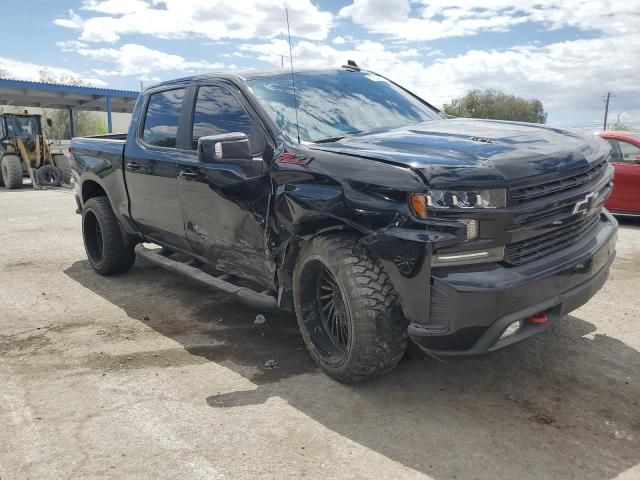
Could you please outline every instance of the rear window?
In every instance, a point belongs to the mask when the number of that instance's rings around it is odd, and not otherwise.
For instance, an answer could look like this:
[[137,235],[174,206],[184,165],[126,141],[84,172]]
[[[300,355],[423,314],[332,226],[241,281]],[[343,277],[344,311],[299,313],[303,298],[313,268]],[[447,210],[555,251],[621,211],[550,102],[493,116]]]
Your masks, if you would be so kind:
[[178,134],[178,127],[181,109],[185,93],[185,89],[176,89],[155,93],[150,95],[145,118],[142,138],[148,144],[161,147],[175,148]]

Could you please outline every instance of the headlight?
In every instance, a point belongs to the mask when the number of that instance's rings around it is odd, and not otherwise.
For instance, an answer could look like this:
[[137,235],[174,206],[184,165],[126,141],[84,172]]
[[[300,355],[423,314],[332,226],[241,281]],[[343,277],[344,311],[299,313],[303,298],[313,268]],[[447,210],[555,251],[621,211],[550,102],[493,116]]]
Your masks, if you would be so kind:
[[418,218],[427,219],[427,211],[429,208],[438,209],[446,209],[501,208],[506,207],[506,189],[468,190],[435,190],[429,190],[426,194],[416,193],[412,193],[409,198],[409,203],[412,211]]
[[494,189],[492,190],[431,190],[426,194],[427,206],[434,208],[504,208],[506,205],[506,189]]

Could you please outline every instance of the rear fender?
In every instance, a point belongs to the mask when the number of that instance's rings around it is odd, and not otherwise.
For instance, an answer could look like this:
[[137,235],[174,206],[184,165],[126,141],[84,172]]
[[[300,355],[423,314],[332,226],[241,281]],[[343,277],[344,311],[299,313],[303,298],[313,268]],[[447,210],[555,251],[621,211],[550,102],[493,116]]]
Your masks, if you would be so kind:
[[116,181],[116,175],[101,177],[90,171],[85,172],[78,183],[77,195],[82,209],[88,199],[98,196],[107,196],[115,214],[124,232],[128,235],[137,237],[141,239],[142,237],[137,227],[130,217],[128,207],[128,198],[123,182]]

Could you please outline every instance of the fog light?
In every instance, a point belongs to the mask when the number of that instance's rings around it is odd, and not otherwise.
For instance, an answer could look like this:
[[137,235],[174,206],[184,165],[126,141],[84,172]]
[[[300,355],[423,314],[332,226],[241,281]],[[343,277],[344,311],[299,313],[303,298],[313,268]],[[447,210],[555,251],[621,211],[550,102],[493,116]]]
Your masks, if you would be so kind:
[[511,323],[504,331],[500,338],[505,338],[511,336],[515,334],[519,331],[521,326],[521,322],[520,321],[516,321],[516,322]]
[[460,222],[466,225],[466,240],[475,240],[478,236],[478,224],[477,220],[469,219],[459,219]]

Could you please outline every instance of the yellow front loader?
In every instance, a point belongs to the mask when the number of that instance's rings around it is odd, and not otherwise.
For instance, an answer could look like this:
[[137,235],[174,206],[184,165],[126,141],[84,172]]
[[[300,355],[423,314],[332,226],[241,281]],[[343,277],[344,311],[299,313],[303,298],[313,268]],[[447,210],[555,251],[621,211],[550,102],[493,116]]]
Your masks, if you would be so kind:
[[[42,117],[38,115],[5,113],[0,115],[0,186],[4,185],[8,189],[14,189],[22,187],[24,177],[29,177],[35,189],[47,186],[70,185],[72,173],[69,161],[63,154],[52,154],[42,127]],[[50,126],[50,120],[47,121]]]

